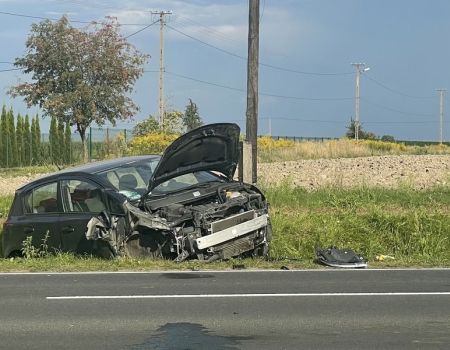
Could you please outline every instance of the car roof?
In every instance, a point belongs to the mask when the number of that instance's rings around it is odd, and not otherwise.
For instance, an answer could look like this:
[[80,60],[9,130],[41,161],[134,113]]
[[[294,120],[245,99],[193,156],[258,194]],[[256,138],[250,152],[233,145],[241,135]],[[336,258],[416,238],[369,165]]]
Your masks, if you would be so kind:
[[64,169],[50,175],[61,174],[71,172],[82,172],[94,174],[110,169],[125,165],[147,160],[159,159],[161,157],[158,155],[145,155],[141,156],[131,156],[94,162],[81,165]]
[[57,178],[61,175],[67,174],[86,175],[90,175],[95,174],[111,169],[121,166],[140,162],[150,160],[159,160],[160,155],[145,155],[141,156],[132,156],[124,157],[113,159],[94,162],[81,165],[64,169],[54,173],[48,174],[44,176],[34,180],[24,185],[17,189],[17,191],[20,191],[46,181]]

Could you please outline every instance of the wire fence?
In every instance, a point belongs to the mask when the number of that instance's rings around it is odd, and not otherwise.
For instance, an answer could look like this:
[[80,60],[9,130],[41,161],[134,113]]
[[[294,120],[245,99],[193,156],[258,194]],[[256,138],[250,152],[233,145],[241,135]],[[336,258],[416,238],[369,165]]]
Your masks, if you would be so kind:
[[[84,161],[83,152],[83,148],[80,135],[76,132],[70,134],[70,141],[68,138],[55,143],[50,133],[41,133],[39,138],[31,134],[30,140],[18,135],[13,139],[0,140],[0,144],[3,148],[0,154],[0,167],[8,168],[39,165],[62,164],[76,164]],[[89,161],[99,160],[119,157],[129,154],[129,143],[133,137],[131,129],[110,128],[106,127],[104,128],[88,128],[86,135],[86,142],[88,157]],[[323,142],[337,140],[340,138],[323,137],[286,136],[276,135],[270,137],[275,140],[287,140],[296,142]],[[437,141],[422,141],[400,140],[394,142],[412,146],[427,146],[439,144]],[[443,143],[450,146],[450,142]]]

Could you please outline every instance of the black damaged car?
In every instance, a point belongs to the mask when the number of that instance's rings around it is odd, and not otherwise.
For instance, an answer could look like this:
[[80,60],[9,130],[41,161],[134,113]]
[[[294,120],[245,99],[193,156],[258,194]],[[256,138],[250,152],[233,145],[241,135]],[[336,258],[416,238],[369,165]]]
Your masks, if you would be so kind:
[[17,190],[8,218],[4,225],[3,244],[3,253],[5,257],[21,255],[24,240],[31,235],[33,246],[39,246],[46,237],[46,244],[55,251],[93,254],[105,257],[112,257],[122,255],[133,257],[159,257],[181,261],[190,258],[209,261],[245,255],[262,256],[267,255],[271,238],[271,230],[266,199],[257,187],[233,180],[239,157],[239,127],[235,124],[222,123],[203,126],[180,137],[169,146],[162,156],[154,155],[129,157],[92,163],[64,170],[29,183]]

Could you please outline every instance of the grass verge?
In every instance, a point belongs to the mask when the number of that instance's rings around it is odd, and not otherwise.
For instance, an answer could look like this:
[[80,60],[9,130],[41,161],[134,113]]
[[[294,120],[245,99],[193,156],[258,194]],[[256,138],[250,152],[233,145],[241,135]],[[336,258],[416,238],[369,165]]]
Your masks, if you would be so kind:
[[[123,258],[114,260],[103,260],[90,257],[77,257],[70,254],[64,254],[36,259],[0,259],[0,271],[98,271],[141,270],[198,270],[243,268],[319,268],[313,261],[315,247],[325,248],[331,245],[351,248],[368,258],[370,267],[450,267],[450,187],[435,188],[427,191],[417,191],[408,188],[390,189],[361,187],[352,189],[324,188],[314,192],[307,192],[300,188],[292,188],[286,184],[280,186],[267,188],[265,192],[271,204],[271,217],[274,233],[271,249],[272,260],[268,261],[257,259],[237,259],[209,264],[192,261],[177,264],[170,261],[145,259],[139,260]],[[376,261],[376,256],[380,254],[393,256],[394,260],[380,262]],[[0,198],[0,211],[9,205],[12,197]]]

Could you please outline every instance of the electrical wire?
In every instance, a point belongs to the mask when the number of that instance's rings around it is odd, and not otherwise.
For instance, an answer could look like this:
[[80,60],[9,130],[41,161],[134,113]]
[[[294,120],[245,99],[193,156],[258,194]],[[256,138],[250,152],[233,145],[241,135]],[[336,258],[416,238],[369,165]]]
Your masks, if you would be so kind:
[[261,23],[262,21],[262,17],[263,19],[265,9],[266,1],[267,0],[263,0],[263,5],[261,13],[259,22]]
[[22,69],[20,68],[14,68],[10,69],[6,69],[0,70],[0,72],[4,72],[17,71]]
[[[259,91],[259,95],[264,96],[286,99],[306,101],[331,101],[352,100],[354,97],[321,97],[319,98],[307,97],[291,96],[260,92]],[[242,88],[238,88],[225,85],[213,82],[207,81],[192,77],[168,71],[165,71],[165,73],[170,75],[197,82],[230,90],[242,92],[246,92],[246,90]]]
[[433,117],[433,115],[431,114],[427,114],[417,113],[405,111],[400,110],[396,109],[380,104],[376,103],[371,101],[366,98],[360,98],[362,99],[369,104],[375,106],[389,111],[406,115],[414,116],[418,116]]
[[[265,63],[260,61],[259,64],[261,66],[282,71],[293,73],[306,75],[323,76],[335,76],[350,75],[355,73],[353,72],[329,73],[319,72],[310,72],[293,69],[274,65]],[[170,25],[166,24],[166,28],[167,27],[176,32],[191,39],[216,50],[239,59],[247,61],[247,57],[234,53],[211,44],[195,37],[189,34],[183,32]]]
[[141,32],[154,25],[154,24],[159,22],[159,19],[142,28],[133,33],[128,35],[123,38],[126,39],[127,39]]
[[365,78],[383,88],[391,92],[399,95],[402,96],[414,99],[431,99],[434,97],[428,96],[416,96],[404,93],[400,91],[393,89],[381,82],[371,77],[370,76],[370,75],[366,73],[364,76],[365,76]]
[[190,26],[194,25],[198,28],[199,27],[203,28],[202,31],[207,35],[212,36],[218,39],[222,42],[227,41],[234,44],[241,43],[241,41],[232,38],[224,34],[220,31],[210,27],[204,25],[188,17],[182,15],[176,14],[177,15],[173,15],[174,20],[181,25],[186,26]]
[[[0,14],[5,15],[20,17],[26,18],[37,19],[43,20],[58,21],[59,19],[37,16],[28,15],[17,13],[10,12],[0,11]],[[75,20],[69,19],[69,21],[73,23],[88,24],[97,24],[102,22],[96,21],[85,21]],[[124,26],[145,26],[148,24],[136,23],[119,23],[119,25]]]

